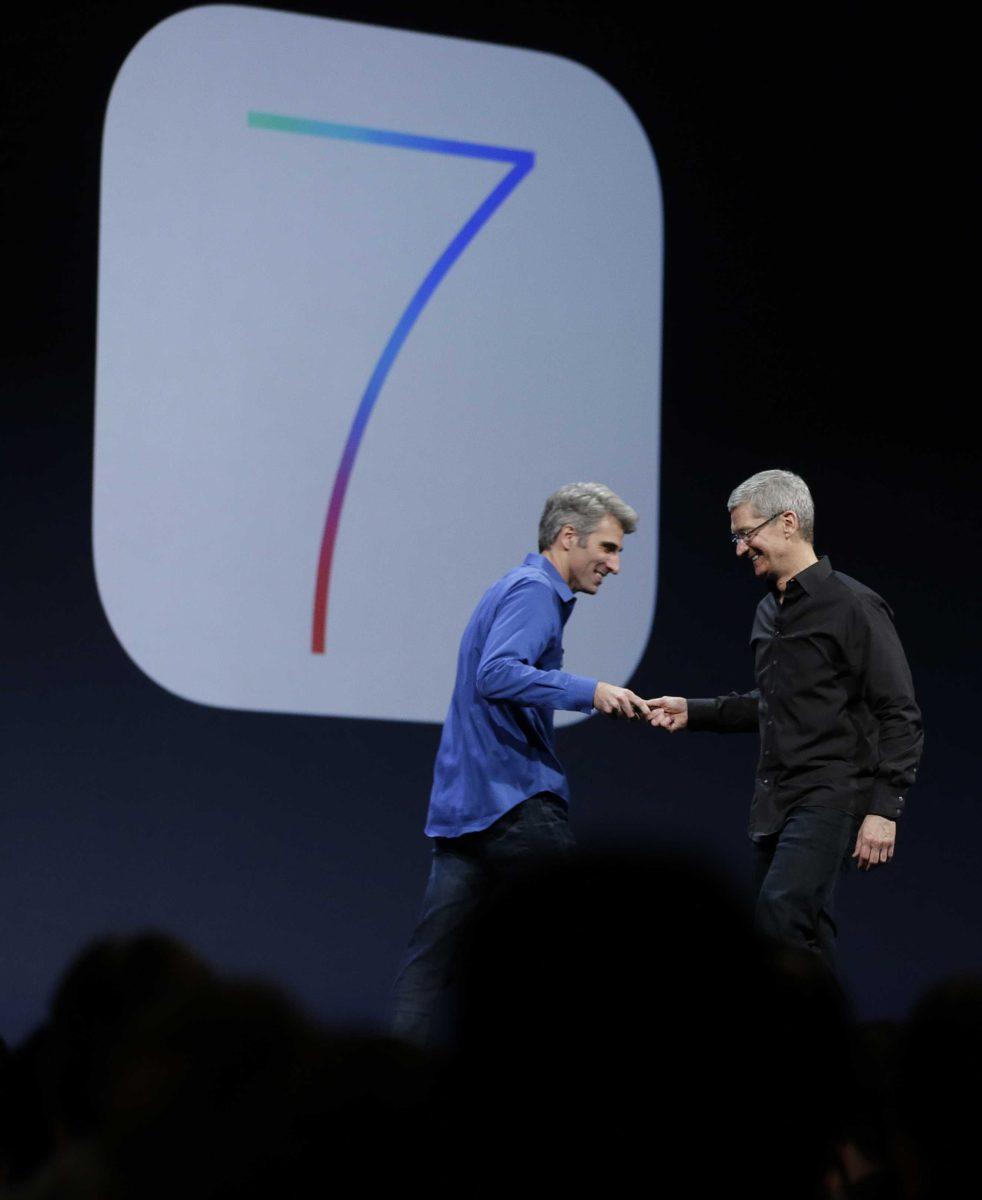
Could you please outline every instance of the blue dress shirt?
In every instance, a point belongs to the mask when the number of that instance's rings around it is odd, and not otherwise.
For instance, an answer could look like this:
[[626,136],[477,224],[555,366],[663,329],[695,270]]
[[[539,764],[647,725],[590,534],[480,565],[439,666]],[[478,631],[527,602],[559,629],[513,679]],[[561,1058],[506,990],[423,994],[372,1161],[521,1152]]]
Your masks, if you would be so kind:
[[569,791],[565,773],[554,751],[553,709],[591,712],[597,680],[562,672],[562,632],[575,604],[573,593],[552,564],[540,554],[528,554],[523,563],[489,588],[474,611],[461,640],[455,686],[437,755],[426,830],[428,836],[453,837],[485,829],[523,800],[546,791],[568,803]]

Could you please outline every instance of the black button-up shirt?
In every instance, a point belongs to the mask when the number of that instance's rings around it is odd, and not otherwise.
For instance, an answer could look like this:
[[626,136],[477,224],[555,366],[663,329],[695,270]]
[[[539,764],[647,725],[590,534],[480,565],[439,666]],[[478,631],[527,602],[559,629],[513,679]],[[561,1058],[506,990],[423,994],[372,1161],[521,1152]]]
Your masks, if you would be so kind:
[[760,730],[761,750],[749,824],[751,837],[777,832],[791,807],[804,802],[846,810],[858,815],[872,813],[896,820],[902,813],[908,788],[913,784],[922,747],[921,721],[908,665],[887,605],[879,595],[847,576],[834,571],[825,556],[788,582],[782,599],[775,588],[758,605],[751,635],[757,688],[748,694],[688,701],[688,728],[724,731]]

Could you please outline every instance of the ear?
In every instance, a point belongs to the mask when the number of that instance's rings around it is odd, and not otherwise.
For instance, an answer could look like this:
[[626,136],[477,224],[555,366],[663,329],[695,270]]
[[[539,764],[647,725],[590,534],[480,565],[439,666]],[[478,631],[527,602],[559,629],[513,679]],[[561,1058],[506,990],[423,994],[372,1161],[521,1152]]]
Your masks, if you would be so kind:
[[560,534],[561,544],[564,550],[568,550],[572,548],[573,544],[578,541],[578,535],[574,527],[570,524],[566,524],[561,529]]
[[789,510],[782,514],[782,522],[785,533],[788,538],[795,536],[800,530],[800,523],[798,517],[794,512]]

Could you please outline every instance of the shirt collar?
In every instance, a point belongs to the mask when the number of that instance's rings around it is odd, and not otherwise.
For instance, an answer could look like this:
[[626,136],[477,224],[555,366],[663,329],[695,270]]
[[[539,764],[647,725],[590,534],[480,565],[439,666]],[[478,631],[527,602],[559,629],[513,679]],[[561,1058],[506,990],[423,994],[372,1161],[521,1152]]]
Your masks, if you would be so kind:
[[823,556],[817,561],[793,577],[808,595],[813,595],[831,574],[832,568],[828,556]]
[[541,554],[529,553],[524,560],[523,565],[533,567],[542,572],[561,599],[567,603],[575,600],[574,594],[552,563]]

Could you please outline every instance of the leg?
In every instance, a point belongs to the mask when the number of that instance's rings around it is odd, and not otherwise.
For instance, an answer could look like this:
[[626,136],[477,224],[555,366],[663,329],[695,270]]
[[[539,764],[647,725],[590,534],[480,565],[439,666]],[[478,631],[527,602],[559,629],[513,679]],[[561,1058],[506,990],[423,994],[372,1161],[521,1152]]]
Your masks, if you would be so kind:
[[569,826],[567,809],[563,802],[546,792],[533,796],[521,803],[485,831],[481,856],[496,880],[505,880],[516,874],[565,860],[573,853],[575,846]]
[[[836,972],[836,927],[833,915],[833,901],[836,882],[852,848],[856,831],[856,818],[845,812],[829,808],[800,806],[792,810],[775,840],[760,890],[756,910],[756,923],[760,932],[782,943],[794,946],[821,957],[835,976]],[[767,852],[763,845],[757,851],[761,856]]]
[[432,864],[419,920],[410,940],[406,955],[393,989],[394,1009],[391,1032],[396,1036],[420,1045],[426,1045],[433,1015],[440,995],[452,977],[463,930],[484,895],[488,881],[487,873],[478,856],[469,852],[470,844],[465,838],[447,839],[437,838],[434,845]]
[[752,838],[752,895],[757,898],[760,894],[771,865],[777,845],[779,835],[775,833]]
[[541,793],[519,804],[486,830],[452,839],[435,838],[433,861],[422,910],[394,988],[394,1013],[391,1028],[394,1035],[425,1046],[439,997],[453,977],[462,934],[474,913],[495,884],[544,862],[566,858],[574,846],[565,805],[553,796]]

